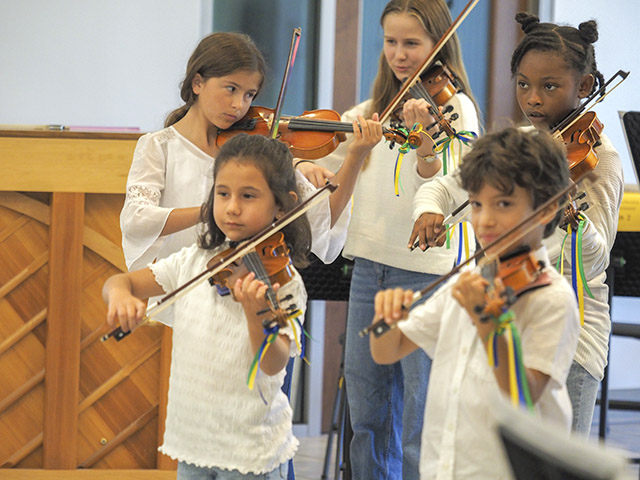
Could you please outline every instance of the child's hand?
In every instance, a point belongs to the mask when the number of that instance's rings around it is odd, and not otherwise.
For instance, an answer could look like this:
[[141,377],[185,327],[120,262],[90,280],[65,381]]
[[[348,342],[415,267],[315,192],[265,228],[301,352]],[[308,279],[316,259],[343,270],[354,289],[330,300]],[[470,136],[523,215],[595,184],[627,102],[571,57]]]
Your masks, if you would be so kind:
[[366,120],[363,116],[359,115],[357,120],[353,122],[353,130],[354,128],[353,140],[348,147],[348,152],[360,157],[365,157],[370,151],[382,138],[382,126],[379,121],[379,117],[377,113],[374,113],[371,120]]
[[426,250],[426,247],[442,246],[445,243],[446,235],[438,236],[443,232],[445,227],[443,226],[444,216],[440,214],[428,213],[424,213],[415,221],[408,245],[410,249],[417,239],[419,242],[419,246],[422,250]]
[[143,320],[146,309],[146,303],[135,297],[127,289],[114,289],[109,293],[108,304],[107,322],[111,328],[115,328],[119,322],[121,328],[124,332],[128,332],[137,326]]
[[400,288],[384,290],[376,294],[374,303],[375,309],[375,313],[373,323],[383,319],[387,324],[391,325],[408,316],[408,310],[403,308],[404,305],[410,305],[413,295],[413,290],[404,290]]
[[335,176],[334,172],[309,161],[300,161],[299,163],[295,163],[295,168],[301,172],[316,188],[320,188],[324,186],[327,180],[332,180]]
[[[402,112],[403,121],[407,129],[411,129],[415,123],[420,123],[425,131],[432,135],[436,134],[439,129],[436,125],[430,129],[427,128],[437,120],[431,114],[429,110],[429,103],[423,99],[408,99],[403,105],[403,114]],[[421,145],[417,150],[418,155],[425,156],[433,154],[434,143],[425,135],[421,135],[423,140]]]
[[479,320],[482,309],[486,302],[486,290],[488,286],[488,281],[477,272],[465,271],[460,275],[458,281],[452,286],[452,295],[458,302],[469,314],[475,322]]
[[[245,314],[249,318],[257,317],[257,312],[270,308],[265,294],[269,288],[265,283],[255,278],[255,273],[251,272],[244,277],[237,279],[233,288],[235,299],[242,304]],[[276,293],[280,285],[279,284],[275,283],[272,288]]]

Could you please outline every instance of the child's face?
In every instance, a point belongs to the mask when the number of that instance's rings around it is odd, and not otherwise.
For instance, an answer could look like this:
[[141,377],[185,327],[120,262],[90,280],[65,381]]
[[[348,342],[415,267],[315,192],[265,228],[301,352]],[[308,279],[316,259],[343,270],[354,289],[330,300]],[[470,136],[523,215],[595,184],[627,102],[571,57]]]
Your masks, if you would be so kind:
[[194,93],[198,95],[198,99],[192,108],[197,109],[198,113],[206,119],[206,121],[220,129],[226,129],[230,127],[236,122],[244,117],[258,91],[262,78],[261,73],[241,70],[222,77],[212,77],[205,80],[200,75],[196,75],[192,86]]
[[589,93],[593,84],[593,78],[590,74],[580,78],[576,72],[568,67],[564,59],[558,53],[532,50],[524,55],[516,73],[516,94],[518,103],[522,111],[536,128],[547,129],[558,123],[580,104],[580,99],[586,97]]
[[281,211],[276,204],[275,198],[261,170],[254,165],[249,163],[241,164],[231,159],[217,173],[214,188],[214,200],[213,211],[215,223],[226,236],[233,241],[240,241],[252,237],[270,224]]
[[416,17],[406,13],[390,13],[383,19],[384,41],[383,52],[389,66],[398,80],[402,81],[415,73],[433,49],[434,43]]
[[[476,237],[483,248],[530,216],[534,210],[532,195],[525,189],[516,185],[512,194],[506,194],[485,182],[478,193],[469,194],[472,216],[471,221]],[[526,245],[534,249],[538,248],[541,243],[544,231],[544,225],[537,224],[534,228],[513,244],[507,251],[512,250],[517,247]]]

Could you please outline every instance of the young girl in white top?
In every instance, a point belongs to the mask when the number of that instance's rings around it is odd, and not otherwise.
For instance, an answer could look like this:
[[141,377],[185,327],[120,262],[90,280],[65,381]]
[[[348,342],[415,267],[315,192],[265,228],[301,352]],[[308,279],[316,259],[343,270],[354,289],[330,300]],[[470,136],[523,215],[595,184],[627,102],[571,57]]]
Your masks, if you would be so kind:
[[[624,188],[624,181],[618,154],[608,137],[602,132],[599,144],[594,147],[598,160],[593,179],[588,178],[581,183],[580,190],[586,193],[585,201],[591,206],[583,213],[587,221],[582,240],[582,259],[586,283],[594,298],[584,293],[584,324],[581,329],[576,355],[567,381],[573,408],[573,430],[585,436],[589,434],[599,382],[603,377],[607,356],[610,321],[606,280],[606,270],[617,230],[618,214]],[[540,22],[537,16],[522,12],[515,17],[526,34],[512,55],[511,68],[516,81],[516,95],[520,107],[533,127],[544,130],[551,129],[576,108],[582,100],[604,83],[603,75],[598,71],[593,44],[598,38],[597,25],[594,20],[581,23],[578,28]],[[414,201],[414,217],[421,226],[422,238],[428,237],[431,245],[445,215],[468,197],[452,177],[435,181],[419,190]],[[556,229],[553,235],[544,240],[554,266],[561,253],[566,230]],[[563,258],[565,278],[572,280],[572,257],[567,241]]]
[[[285,478],[286,464],[293,456],[298,444],[292,433],[292,412],[286,396],[281,390],[288,358],[297,353],[296,345],[299,329],[283,327],[262,358],[254,389],[250,390],[246,383],[247,374],[265,337],[262,323],[271,314],[259,312],[269,308],[265,296],[268,286],[251,273],[233,283],[233,295],[221,295],[217,289],[203,282],[175,302],[172,359],[165,433],[160,451],[179,461],[178,479],[212,475],[219,480],[230,478]],[[142,299],[172,291],[204,270],[212,258],[235,242],[250,238],[297,205],[300,197],[288,147],[276,140],[241,134],[227,142],[220,151],[214,167],[214,183],[208,202],[202,207],[201,218],[207,228],[197,243],[143,269],[116,275],[108,279],[103,288],[103,296],[108,305],[108,322],[112,328],[119,322],[125,332],[134,327],[143,319],[146,305]],[[302,216],[282,230],[294,265],[304,265],[310,244],[310,228],[306,217]],[[306,293],[300,275],[291,267],[293,277],[281,287],[274,283],[273,290],[281,297],[291,295],[291,302],[303,311],[306,304]]]
[[[442,171],[441,158],[434,155],[434,144],[427,136],[423,136],[421,147],[407,153],[399,170],[399,195],[394,194],[394,165],[399,153],[381,144],[374,147],[359,177],[354,193],[353,210],[343,255],[355,260],[349,299],[345,354],[345,372],[351,421],[354,433],[350,448],[353,479],[379,480],[392,478],[417,479],[422,421],[427,388],[430,360],[424,352],[418,351],[394,365],[376,365],[371,358],[368,343],[358,336],[358,332],[370,323],[376,291],[395,286],[417,290],[453,267],[457,254],[457,248],[408,251],[407,244],[412,225],[410,214],[413,197],[418,187]],[[384,41],[371,98],[344,113],[343,120],[352,121],[363,114],[367,118],[374,112],[383,112],[400,89],[404,79],[413,75],[424,62],[452,22],[448,7],[443,0],[393,0],[386,5],[381,16]],[[437,58],[452,71],[461,88],[447,103],[459,117],[451,123],[457,131],[478,131],[478,117],[463,63],[458,38],[454,35],[444,46]],[[417,121],[426,128],[434,122],[425,99],[410,99],[405,102],[401,114],[404,124],[410,129]],[[334,171],[349,160],[346,154],[347,145],[341,147],[321,161],[323,165]]]
[[[137,144],[127,182],[126,200],[121,215],[121,225],[126,263],[129,269],[141,268],[157,258],[162,258],[195,241],[200,207],[211,188],[212,180],[210,172],[218,152],[216,141],[218,131],[229,128],[244,117],[263,84],[266,68],[262,54],[248,36],[235,33],[214,33],[202,39],[189,60],[180,95],[185,104],[169,114],[163,130],[142,136]],[[344,243],[349,213],[341,215],[350,198],[358,172],[368,152],[381,138],[382,132],[379,123],[359,117],[360,128],[354,128],[354,140],[344,165],[334,180],[340,186],[328,200],[311,209],[308,215],[312,231],[312,252],[325,262],[335,260]],[[298,187],[303,198],[307,197],[316,189],[297,171]]]

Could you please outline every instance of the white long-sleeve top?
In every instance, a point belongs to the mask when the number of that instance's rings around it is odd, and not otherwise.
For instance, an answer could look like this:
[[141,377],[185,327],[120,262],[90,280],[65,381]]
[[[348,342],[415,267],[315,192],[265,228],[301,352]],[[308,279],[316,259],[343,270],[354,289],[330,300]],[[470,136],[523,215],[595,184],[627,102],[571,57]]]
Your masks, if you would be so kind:
[[[371,151],[367,165],[360,173],[353,195],[353,209],[343,254],[347,258],[359,257],[401,269],[434,274],[444,274],[451,270],[457,255],[458,235],[454,234],[451,244],[452,248],[431,248],[425,252],[418,249],[411,252],[407,247],[413,224],[411,217],[413,197],[420,186],[441,175],[441,173],[429,179],[422,178],[418,173],[416,164],[419,160],[414,150],[407,153],[404,157],[400,173],[400,195],[395,197],[394,186],[394,167],[398,153],[398,146],[391,150],[386,142],[380,142]],[[469,131],[478,132],[478,122],[476,110],[471,100],[464,93],[456,93],[447,104],[452,106],[459,117],[451,125],[458,131]],[[318,162],[336,172],[343,162],[349,140],[343,143],[330,155]],[[351,122],[369,110],[371,100],[367,100],[341,115],[344,122]],[[467,147],[462,147],[462,156],[466,153]]]
[[[157,258],[162,258],[196,242],[198,231],[196,226],[165,236],[159,236],[173,208],[198,207],[207,200],[213,184],[213,167],[215,159],[202,151],[178,132],[173,126],[158,131],[143,135],[137,143],[127,182],[125,203],[121,213],[120,222],[123,238],[123,247],[127,267],[131,270],[142,268]],[[336,224],[331,228],[331,213],[328,198],[313,207],[307,213],[312,232],[312,252],[326,263],[333,261],[339,254],[346,238],[349,215],[349,207],[345,210]],[[296,171],[297,184],[303,200],[313,194],[315,188],[303,175]]]
[[[504,395],[499,387],[482,341],[468,314],[451,295],[450,290],[458,279],[457,274],[438,290],[425,303],[410,311],[408,320],[399,322],[398,326],[404,335],[421,348],[433,359],[429,380],[420,458],[420,478],[444,480],[463,479],[512,479],[510,468],[506,464],[502,446],[496,434],[497,409],[511,407],[493,401]],[[539,371],[551,377],[534,407],[537,416],[554,422],[569,434],[572,416],[566,381],[578,339],[579,323],[576,302],[570,287],[552,267],[548,267],[548,254],[543,246],[535,252],[536,257],[545,263],[552,284],[524,293],[511,307],[515,315],[514,322],[520,334],[524,366]]]
[[[292,433],[292,412],[288,399],[281,389],[285,375],[285,369],[273,376],[258,372],[253,390],[249,390],[246,381],[254,356],[250,342],[247,321],[240,303],[234,300],[231,295],[222,296],[207,282],[203,282],[175,302],[171,363],[166,422],[163,443],[159,450],[172,458],[202,467],[215,467],[247,473],[261,474],[271,471],[294,456],[299,443]],[[204,250],[193,245],[149,266],[157,282],[168,293],[206,269],[207,263],[214,255],[229,246],[225,244],[214,250]],[[292,268],[295,276],[278,291],[279,299],[292,294],[291,302],[304,313],[307,296],[300,275]],[[279,331],[291,339],[291,355],[297,355],[295,338],[299,339],[300,331],[294,332],[289,326]]]
[[[585,201],[590,205],[585,214],[590,224],[583,232],[582,255],[584,271],[590,291],[595,295],[593,299],[584,293],[584,325],[581,329],[575,360],[597,379],[602,380],[607,359],[608,341],[611,326],[608,301],[608,290],[605,271],[609,263],[610,251],[614,243],[617,230],[619,211],[624,189],[624,181],[619,156],[606,134],[601,134],[601,144],[594,149],[599,161],[595,169],[593,178],[588,178],[582,181],[579,190],[586,193]],[[460,187],[458,175],[449,175],[435,180],[421,187],[415,195],[413,209],[414,220],[426,212],[446,215],[468,198],[467,193]],[[562,242],[567,232],[558,228],[552,235],[543,241],[548,249],[552,264],[555,265],[559,257]],[[565,246],[563,265],[565,278],[571,283],[571,268],[572,260],[569,241]]]

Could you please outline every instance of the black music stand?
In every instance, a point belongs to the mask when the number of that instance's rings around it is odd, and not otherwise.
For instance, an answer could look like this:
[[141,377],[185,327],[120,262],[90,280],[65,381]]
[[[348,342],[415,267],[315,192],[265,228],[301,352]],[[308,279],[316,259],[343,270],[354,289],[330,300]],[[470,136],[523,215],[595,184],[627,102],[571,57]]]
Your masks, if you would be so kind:
[[620,117],[623,125],[623,129],[630,154],[636,177],[636,184],[640,185],[640,112],[634,111],[629,111],[627,112],[619,112]]
[[500,418],[497,431],[516,480],[538,479],[543,480],[610,480],[626,478],[627,462],[622,454],[614,450],[589,443],[585,440],[577,437],[569,437],[568,432],[561,430],[555,425],[547,422],[524,411],[517,410],[506,405],[500,409]]
[[[613,295],[640,297],[640,253],[637,246],[640,241],[640,232],[618,232],[610,257],[610,264],[607,270],[607,283],[609,287],[609,304],[611,308]],[[609,361],[608,360],[601,386],[600,394],[599,437],[604,440],[607,433],[607,413],[609,409],[620,410],[640,410],[640,401],[618,400],[609,399],[608,384]],[[620,112],[627,143],[632,159],[637,181],[640,170],[640,112]],[[611,335],[640,339],[640,325],[632,323],[620,322],[612,322],[612,328]],[[633,458],[633,462],[639,462],[640,458]]]

